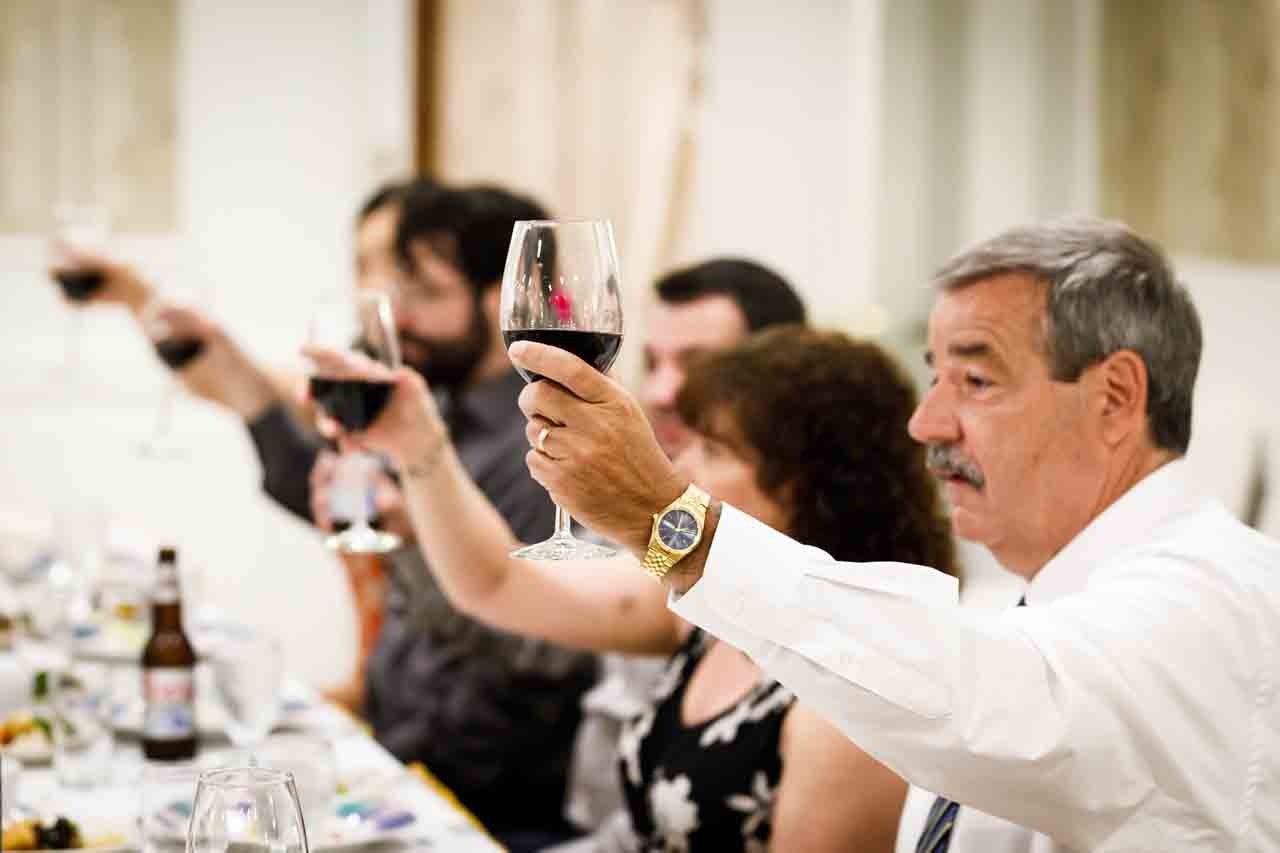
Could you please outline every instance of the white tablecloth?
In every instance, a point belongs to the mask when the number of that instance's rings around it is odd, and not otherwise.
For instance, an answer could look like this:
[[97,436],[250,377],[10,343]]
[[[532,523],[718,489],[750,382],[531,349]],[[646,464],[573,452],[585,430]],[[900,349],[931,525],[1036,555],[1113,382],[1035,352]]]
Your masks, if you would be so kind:
[[[453,853],[489,853],[502,849],[447,797],[397,761],[336,706],[324,704],[314,692],[297,681],[288,682],[284,692],[289,697],[310,696],[312,706],[305,715],[306,729],[326,735],[334,744],[339,780],[375,780],[379,793],[415,815],[415,823],[394,841],[379,843],[378,851],[447,851]],[[114,826],[131,825],[138,813],[143,760],[138,741],[117,739],[110,786],[80,791],[60,786],[51,766],[24,766],[20,776],[18,801],[23,805],[45,813],[63,813],[106,822]],[[0,653],[0,697],[25,694],[31,684],[29,671],[13,655]],[[131,845],[138,846],[137,830],[132,831]],[[0,761],[8,762],[14,759],[0,756]]]

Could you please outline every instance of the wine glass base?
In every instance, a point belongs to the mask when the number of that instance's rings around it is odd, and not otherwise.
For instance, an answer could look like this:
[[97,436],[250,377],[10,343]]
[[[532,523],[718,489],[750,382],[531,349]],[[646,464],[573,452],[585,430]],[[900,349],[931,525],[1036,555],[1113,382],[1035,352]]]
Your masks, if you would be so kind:
[[325,541],[326,546],[333,550],[356,554],[383,554],[398,548],[402,543],[401,538],[395,534],[370,528],[358,528],[354,527],[329,536]]
[[137,452],[144,458],[159,460],[183,459],[190,455],[190,447],[164,440],[149,439],[141,442],[137,445]]
[[571,536],[564,537],[553,537],[542,542],[522,547],[511,552],[510,556],[521,559],[554,561],[567,560],[602,559],[617,555],[617,549],[581,540]]

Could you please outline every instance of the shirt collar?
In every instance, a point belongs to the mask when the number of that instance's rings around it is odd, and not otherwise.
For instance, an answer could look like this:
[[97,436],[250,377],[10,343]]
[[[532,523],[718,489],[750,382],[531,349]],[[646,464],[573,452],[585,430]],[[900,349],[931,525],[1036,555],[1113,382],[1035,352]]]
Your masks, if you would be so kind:
[[457,423],[461,421],[473,424],[486,431],[496,431],[510,424],[518,396],[525,383],[515,370],[511,368],[498,377],[474,383],[461,390],[447,394],[444,406],[451,422]]
[[1095,518],[1036,574],[1025,591],[1028,605],[1042,605],[1083,590],[1091,574],[1097,567],[1125,551],[1149,541],[1153,531],[1194,510],[1204,502],[1193,487],[1185,462],[1180,459],[1165,464],[1137,483]]

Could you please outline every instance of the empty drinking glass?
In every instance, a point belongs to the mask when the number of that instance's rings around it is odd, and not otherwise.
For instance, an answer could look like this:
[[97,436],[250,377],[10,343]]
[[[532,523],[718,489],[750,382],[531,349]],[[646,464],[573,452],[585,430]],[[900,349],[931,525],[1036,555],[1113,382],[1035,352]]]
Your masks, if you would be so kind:
[[307,834],[293,776],[287,772],[258,767],[209,770],[199,777],[187,839],[187,853],[233,853],[237,851],[264,851],[268,853],[309,853]]
[[59,782],[70,787],[94,787],[106,784],[110,781],[114,740],[111,717],[111,681],[109,668],[103,664],[79,662],[52,674],[50,681],[54,765]]
[[280,692],[283,675],[283,656],[278,642],[259,633],[246,630],[228,630],[209,643],[205,653],[211,671],[215,697],[226,715],[227,735],[237,747],[250,750],[266,738],[277,718],[280,707]]
[[329,740],[319,735],[302,733],[273,734],[255,750],[254,757],[260,766],[292,772],[305,818],[313,837],[317,837],[333,813],[334,800],[337,790],[337,766],[335,750]]
[[139,789],[139,825],[144,853],[157,853],[184,845],[201,768],[197,761],[179,761],[175,762],[150,762],[143,766]]

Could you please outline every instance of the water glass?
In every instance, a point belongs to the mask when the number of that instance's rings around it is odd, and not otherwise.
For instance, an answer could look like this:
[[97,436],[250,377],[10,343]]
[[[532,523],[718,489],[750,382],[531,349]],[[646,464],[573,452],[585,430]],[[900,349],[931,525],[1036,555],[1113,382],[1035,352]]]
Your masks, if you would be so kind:
[[280,693],[283,677],[283,657],[280,645],[273,639],[245,629],[222,633],[209,647],[206,655],[211,673],[215,696],[226,716],[228,738],[239,748],[252,748],[266,738],[277,718],[280,708]]
[[114,742],[111,715],[111,681],[109,668],[102,664],[78,663],[53,673],[50,686],[53,736],[53,758],[56,775],[60,783],[69,787],[96,787],[110,783]]
[[148,762],[143,768],[139,793],[139,827],[144,853],[157,853],[161,851],[176,850],[184,846],[197,784],[202,768],[196,760],[175,762]]
[[9,814],[17,806],[20,788],[21,764],[16,758],[0,754],[0,824],[4,824]]
[[307,825],[313,837],[319,833],[334,813],[334,801],[337,790],[337,763],[335,751],[331,742],[320,735],[300,733],[272,735],[255,750],[254,757],[261,766],[292,773]]

